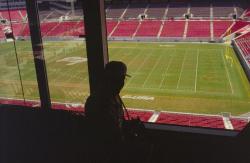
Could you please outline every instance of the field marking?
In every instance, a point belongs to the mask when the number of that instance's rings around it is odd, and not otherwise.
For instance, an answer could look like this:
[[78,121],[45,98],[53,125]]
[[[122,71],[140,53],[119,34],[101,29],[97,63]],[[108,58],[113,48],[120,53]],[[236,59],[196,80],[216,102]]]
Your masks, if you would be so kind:
[[[142,63],[136,70],[134,73],[137,73],[144,65],[147,60],[148,60],[149,56],[153,55],[152,54],[152,51],[151,53],[146,56],[148,57],[145,57]],[[126,84],[125,88],[129,85],[134,78],[136,76],[132,76],[128,82]],[[143,51],[143,50],[142,49],[142,51]],[[139,55],[138,54],[138,56],[139,56]]]
[[197,90],[197,81],[198,71],[198,67],[199,61],[198,63],[199,57],[199,48],[197,51],[197,56],[196,69],[195,82],[195,94]]
[[[126,89],[136,89],[149,90],[161,92],[164,91],[169,91],[164,93],[174,92],[178,94],[179,92],[188,93],[192,93],[193,95],[193,90],[183,89],[171,89],[165,88],[167,89],[153,88],[147,88],[131,87],[126,87]],[[202,93],[204,95],[217,95],[230,96],[231,98],[231,95],[227,93],[219,92],[213,92],[199,90],[195,93]],[[173,95],[168,95],[171,96]],[[190,98],[189,96],[188,98]]]
[[230,85],[232,95],[234,92],[232,85],[231,79],[230,78],[228,69],[226,63],[223,53],[223,50],[221,50],[221,55],[223,59],[224,65],[226,71],[227,77],[229,81]]
[[186,50],[184,55],[182,63],[181,70],[179,74],[179,76],[176,89],[180,88],[179,87],[180,82],[182,73],[183,71],[184,64],[186,59],[187,51],[188,50]]
[[163,55],[161,55],[157,60],[157,62],[155,62],[154,66],[151,70],[149,74],[147,76],[142,86],[144,88],[146,83],[154,71],[155,69],[158,65]]
[[168,65],[166,70],[163,75],[163,78],[160,83],[159,88],[160,90],[162,87],[162,85],[165,79],[166,79],[167,73],[171,64],[173,60],[174,56],[173,56],[176,52],[176,48],[175,51],[173,55],[172,54],[171,57],[172,58],[168,61]]

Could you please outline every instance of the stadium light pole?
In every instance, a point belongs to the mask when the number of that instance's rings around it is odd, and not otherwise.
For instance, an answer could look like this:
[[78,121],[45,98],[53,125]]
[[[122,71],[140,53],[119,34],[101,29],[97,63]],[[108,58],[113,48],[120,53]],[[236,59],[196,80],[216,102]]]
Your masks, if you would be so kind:
[[51,109],[51,102],[49,90],[46,66],[44,55],[42,38],[41,36],[40,23],[38,11],[38,7],[37,0],[26,0],[26,6],[30,31],[31,41],[35,66],[36,72],[37,80],[39,91],[41,106],[42,109]]
[[90,88],[90,93],[92,94],[96,89],[99,81],[104,69],[105,65],[108,61],[108,55],[107,38],[106,21],[106,17],[104,4],[104,0],[84,0],[82,4],[83,5],[84,13],[85,35],[86,33],[86,44],[88,63],[89,80]]

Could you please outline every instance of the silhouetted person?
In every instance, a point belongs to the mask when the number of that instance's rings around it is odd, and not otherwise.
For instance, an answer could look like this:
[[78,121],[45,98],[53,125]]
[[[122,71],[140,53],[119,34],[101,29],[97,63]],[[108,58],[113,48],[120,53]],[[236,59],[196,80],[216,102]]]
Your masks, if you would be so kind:
[[97,90],[89,96],[85,104],[85,113],[90,126],[89,127],[89,140],[91,143],[94,153],[96,149],[97,158],[98,156],[97,152],[102,153],[102,150],[106,151],[104,155],[108,155],[110,149],[111,149],[110,153],[114,153],[114,150],[118,150],[119,146],[122,142],[123,137],[122,130],[122,124],[124,120],[124,115],[122,103],[119,94],[124,85],[124,81],[127,73],[127,68],[125,64],[121,62],[117,61],[110,61],[105,67],[102,79],[99,84],[99,86]]

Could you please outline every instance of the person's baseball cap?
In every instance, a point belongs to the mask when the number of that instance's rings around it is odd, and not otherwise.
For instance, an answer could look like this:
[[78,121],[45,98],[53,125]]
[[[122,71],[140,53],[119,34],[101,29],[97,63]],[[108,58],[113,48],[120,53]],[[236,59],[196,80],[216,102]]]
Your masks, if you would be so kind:
[[127,74],[127,67],[123,62],[119,61],[112,61],[108,63],[107,63],[105,67],[105,71],[104,71],[106,75],[114,77],[123,77],[128,76],[126,77],[131,77],[131,76]]

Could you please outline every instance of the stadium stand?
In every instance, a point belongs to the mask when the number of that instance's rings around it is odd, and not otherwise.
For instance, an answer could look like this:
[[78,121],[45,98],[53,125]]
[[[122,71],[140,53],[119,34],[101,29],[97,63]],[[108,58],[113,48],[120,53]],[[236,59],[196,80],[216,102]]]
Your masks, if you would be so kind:
[[206,18],[210,17],[210,3],[206,2],[192,2],[191,4],[190,13],[192,17],[199,17]]
[[62,22],[58,23],[55,27],[56,28],[51,29],[47,34],[49,36],[70,36],[70,32],[77,24],[77,22]]
[[230,118],[230,120],[233,126],[234,130],[242,130],[249,122],[249,120],[242,118]]
[[126,9],[128,5],[129,4],[117,4],[113,5],[109,8],[107,10],[106,17],[109,18],[118,18],[116,19],[120,18]]
[[[9,14],[8,10],[2,10],[4,11],[0,11],[1,17],[4,19],[10,20],[10,18],[11,18],[12,21],[22,21],[23,20],[23,16],[21,14],[20,10],[10,10],[10,15],[11,17],[10,16],[9,18]],[[22,12],[25,14],[23,10]]]
[[233,23],[232,21],[228,21],[218,20],[219,21],[214,20],[213,23],[214,37],[221,37],[227,30],[232,24]]
[[230,34],[235,32],[246,26],[250,24],[250,22],[240,21],[236,21],[232,27],[227,30],[228,33],[226,34]]
[[218,18],[232,18],[232,15],[235,14],[236,14],[234,8],[234,4],[231,2],[224,2],[222,1],[216,2],[217,1],[213,2],[213,17]]
[[185,21],[165,21],[163,28],[161,32],[160,38],[161,37],[178,37],[182,38],[184,33],[185,23]]
[[117,36],[132,37],[134,33],[135,33],[137,28],[139,24],[139,22],[138,21],[134,21],[130,20],[132,21],[124,21],[120,22],[112,35],[113,36]]
[[149,6],[145,14],[146,14],[148,19],[161,19],[163,18],[167,8],[167,4],[155,3],[151,3],[153,4],[149,4]]
[[187,31],[187,37],[209,37],[211,36],[210,27],[210,21],[189,21]]
[[250,63],[250,56],[249,58],[250,54],[250,32],[242,36],[237,39],[236,38],[236,42],[238,46],[241,50],[247,61]]
[[[145,122],[149,122],[148,121],[153,114],[153,111],[149,111],[137,110],[130,109],[129,108],[128,113],[131,119],[132,117],[132,119],[141,118],[139,119]],[[125,118],[128,119],[127,115],[125,113]]]
[[119,23],[116,21],[107,21],[107,35],[110,35],[111,33],[117,25]]
[[187,114],[169,113],[161,113],[158,118],[156,122],[159,123],[174,124],[179,125],[190,126],[203,127],[216,128],[220,128],[224,129],[225,128],[222,117],[218,116],[204,116],[191,114]]
[[185,15],[188,11],[188,8],[187,3],[179,3],[181,2],[177,3],[172,2],[170,3],[169,4],[169,9],[168,7],[167,17],[169,18],[178,17],[182,17],[183,19],[184,13]]
[[139,18],[137,17],[141,14],[144,14],[147,6],[147,4],[130,4],[128,8],[123,16],[124,19],[128,19],[135,18],[133,19]]
[[152,37],[156,37],[160,29],[162,22],[157,20],[155,21],[151,20],[153,21],[151,21],[145,20],[147,21],[142,21],[140,26],[135,36],[143,36]]

